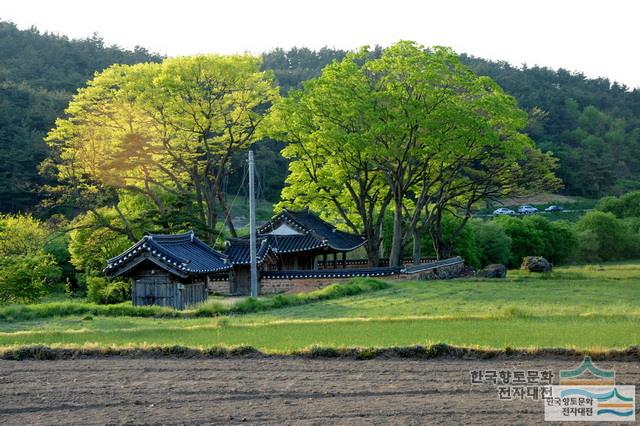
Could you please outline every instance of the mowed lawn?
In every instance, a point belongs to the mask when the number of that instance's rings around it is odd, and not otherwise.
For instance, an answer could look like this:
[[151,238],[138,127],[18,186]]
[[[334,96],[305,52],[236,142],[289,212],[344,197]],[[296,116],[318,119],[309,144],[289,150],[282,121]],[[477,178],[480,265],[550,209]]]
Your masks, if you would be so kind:
[[626,263],[595,266],[557,268],[556,272],[543,276],[510,271],[510,278],[506,280],[466,280],[399,282],[388,289],[366,294],[254,314],[215,318],[165,319],[123,317],[67,317],[33,321],[0,323],[0,346],[39,344],[58,346],[98,345],[103,346],[183,345],[197,347],[249,345],[266,352],[282,353],[315,345],[338,347],[380,347],[443,343],[460,346],[502,348],[542,348],[557,347],[602,350],[640,345],[640,263]]

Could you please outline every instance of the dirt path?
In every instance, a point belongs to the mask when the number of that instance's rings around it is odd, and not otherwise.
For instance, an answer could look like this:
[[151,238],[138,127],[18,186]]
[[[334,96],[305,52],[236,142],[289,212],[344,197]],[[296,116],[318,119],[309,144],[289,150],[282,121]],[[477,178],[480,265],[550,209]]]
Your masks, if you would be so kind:
[[[577,362],[538,359],[525,361],[399,360],[312,360],[296,358],[175,359],[169,358],[151,359],[103,358],[59,361],[0,361],[0,424],[85,424],[126,423],[231,424],[238,423],[283,425],[288,424],[526,424],[543,423],[543,404],[538,401],[499,401],[497,390],[492,385],[470,385],[470,370],[555,370],[575,367]],[[619,384],[640,384],[640,362],[599,362],[598,366],[615,370]]]

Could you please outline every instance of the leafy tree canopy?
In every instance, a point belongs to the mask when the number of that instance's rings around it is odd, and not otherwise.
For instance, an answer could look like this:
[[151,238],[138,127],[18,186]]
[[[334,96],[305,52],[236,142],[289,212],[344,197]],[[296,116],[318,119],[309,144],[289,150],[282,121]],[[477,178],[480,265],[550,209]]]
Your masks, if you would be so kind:
[[[527,115],[516,107],[516,102],[488,78],[477,76],[461,64],[457,56],[447,48],[426,49],[411,42],[399,42],[383,51],[379,57],[367,47],[327,66],[319,77],[305,83],[303,89],[293,91],[276,107],[272,123],[272,137],[289,142],[282,154],[291,160],[289,177],[283,195],[285,203],[310,206],[338,218],[354,231],[364,233],[369,241],[368,254],[374,264],[380,240],[380,228],[386,210],[390,205],[394,215],[393,242],[391,252],[392,264],[398,262],[404,246],[415,234],[424,216],[432,233],[442,232],[441,218],[446,210],[462,211],[467,220],[474,205],[482,200],[556,185],[557,181],[553,176],[554,160],[535,150],[530,140],[519,131],[526,125]],[[438,255],[446,255],[442,240],[435,235]]]
[[[61,184],[53,190],[58,200],[91,213],[97,217],[101,215],[99,206],[111,206],[117,213],[121,223],[110,228],[134,241],[141,237],[134,222],[140,214],[125,214],[120,203],[123,195],[136,195],[145,202],[140,203],[144,218],[153,217],[153,228],[166,232],[192,225],[214,242],[219,215],[228,218],[229,212],[223,184],[231,169],[233,157],[260,139],[260,125],[271,104],[278,98],[278,91],[269,72],[260,71],[260,59],[247,55],[225,56],[215,54],[167,59],[160,64],[114,65],[99,74],[75,96],[66,111],[67,118],[57,120],[56,126],[46,138],[53,154],[43,168],[49,170]],[[231,221],[227,220],[231,233],[235,233]],[[105,218],[99,221],[108,224]]]

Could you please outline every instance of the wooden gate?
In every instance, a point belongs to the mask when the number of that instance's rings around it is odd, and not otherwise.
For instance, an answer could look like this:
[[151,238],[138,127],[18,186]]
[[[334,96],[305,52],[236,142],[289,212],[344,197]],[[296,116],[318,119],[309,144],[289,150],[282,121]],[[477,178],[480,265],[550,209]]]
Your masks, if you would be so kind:
[[208,295],[206,285],[204,281],[198,281],[190,283],[182,283],[175,281],[171,275],[160,273],[146,274],[136,277],[132,286],[132,303],[137,306],[157,305],[171,307],[177,309],[183,309],[187,306],[202,302],[206,300]]
[[172,280],[170,276],[162,274],[151,274],[137,277],[134,281],[132,288],[132,303],[137,306],[142,306],[155,305],[171,307],[178,309],[183,309],[184,307],[182,300],[180,287],[183,285]]

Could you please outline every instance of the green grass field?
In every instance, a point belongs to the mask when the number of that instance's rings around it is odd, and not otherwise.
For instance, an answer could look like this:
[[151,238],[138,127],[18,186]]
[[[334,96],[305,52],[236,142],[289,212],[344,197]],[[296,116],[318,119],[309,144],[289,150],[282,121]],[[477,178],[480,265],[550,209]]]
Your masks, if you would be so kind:
[[379,347],[442,343],[459,346],[497,348],[543,348],[558,347],[591,350],[621,349],[640,344],[640,263],[624,263],[595,266],[557,268],[557,272],[543,276],[511,271],[508,280],[457,280],[395,283],[389,288],[357,295],[244,315],[233,315],[214,318],[153,318],[89,316],[68,316],[26,321],[5,321],[0,323],[0,346],[43,344],[54,346],[120,346],[177,345],[195,347],[249,345],[265,352],[284,353],[314,345],[337,347]]

